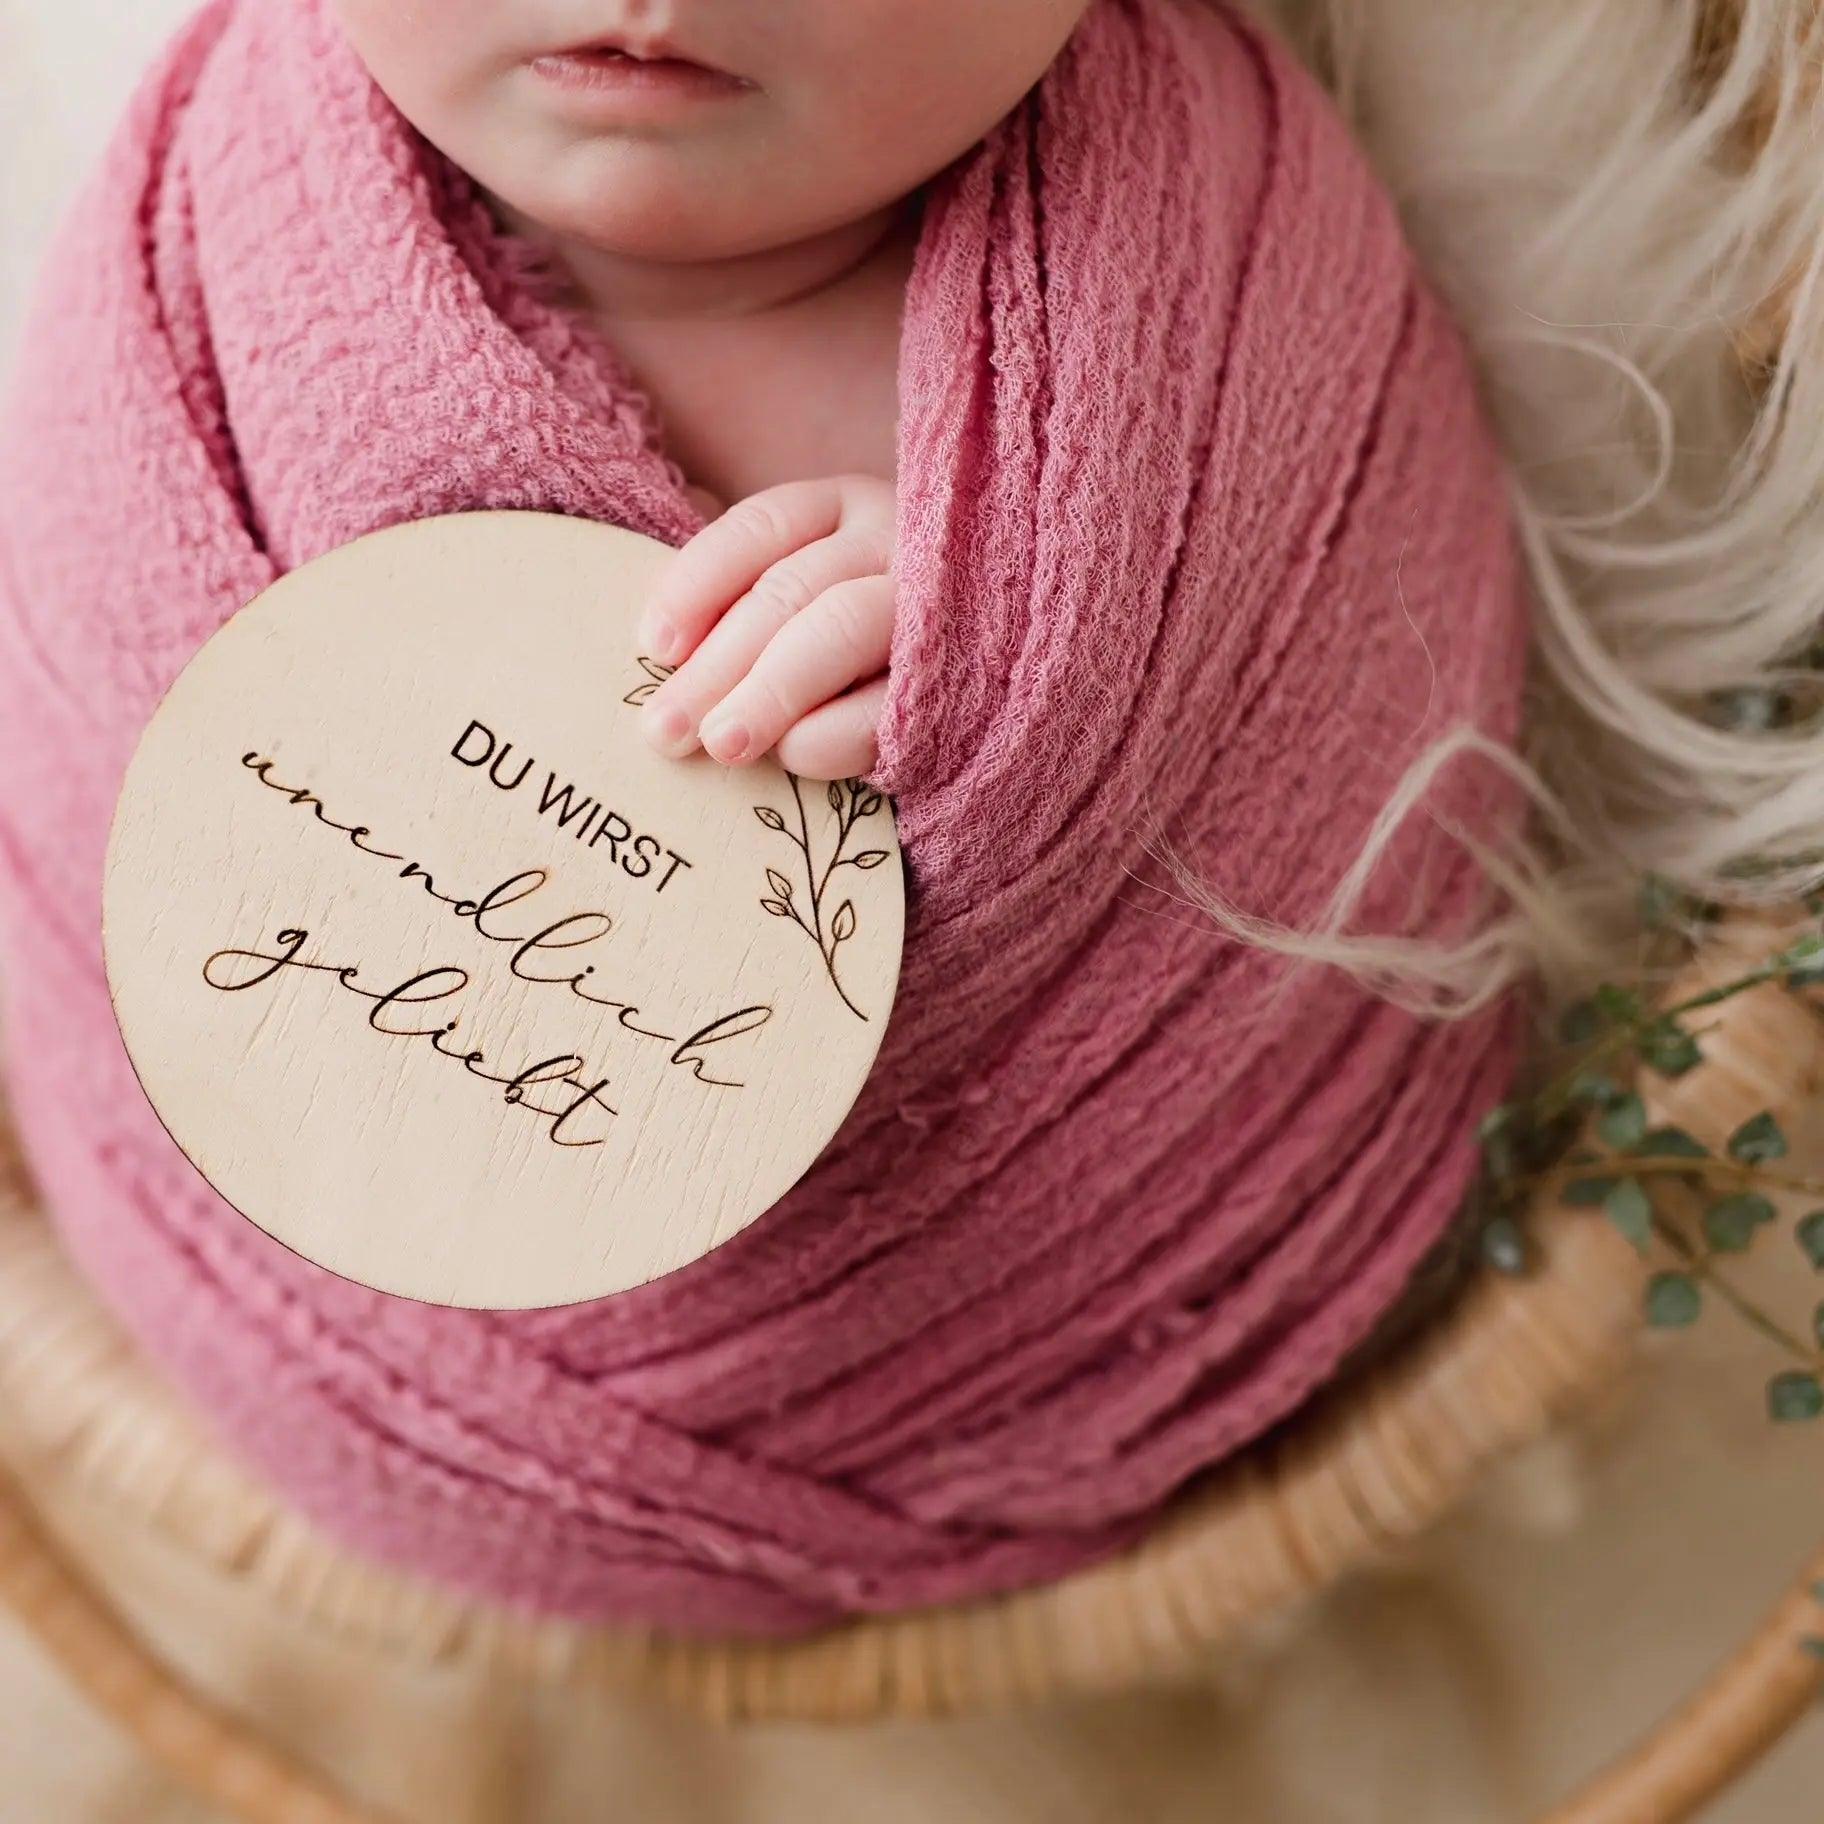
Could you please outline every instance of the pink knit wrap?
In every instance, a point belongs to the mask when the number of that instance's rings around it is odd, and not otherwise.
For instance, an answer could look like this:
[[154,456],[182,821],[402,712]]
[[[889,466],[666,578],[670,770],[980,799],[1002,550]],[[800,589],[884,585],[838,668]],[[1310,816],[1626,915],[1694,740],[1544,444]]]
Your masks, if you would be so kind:
[[[1255,914],[1310,920],[1411,757],[1458,720],[1512,738],[1523,670],[1523,620],[1500,481],[1458,342],[1414,270],[1391,211],[1312,83],[1249,27],[1180,0],[1098,0],[1039,87],[931,188],[901,348],[898,607],[876,783],[896,799],[912,894],[899,1002],[863,1097],[810,1175],[738,1239],[658,1283],[585,1306],[510,1316],[429,1308],[369,1292],[303,1263],[223,1205],[167,1138],[133,1081],[109,1011],[97,936],[103,840],[127,759],[160,694],[210,631],[279,573],[380,526],[450,510],[523,506],[594,517],[679,542],[697,523],[635,385],[373,86],[317,0],[217,0],[152,72],[50,257],[0,444],[0,901],[12,1102],[67,1246],[146,1349],[253,1466],[346,1541],[462,1586],[578,1616],[631,1615],[676,1628],[778,1632],[1052,1578],[1131,1539],[1175,1487],[1292,1412],[1376,1323],[1462,1199],[1477,1116],[1503,1092],[1516,1034],[1511,1005],[1463,1023],[1422,1023],[1326,969],[1297,972],[1271,1021],[1246,1017],[1285,966],[1172,901],[1141,837],[1155,823],[1215,888]],[[1483,911],[1475,867],[1423,816],[1406,827],[1358,927],[1460,933]],[[1442,807],[1487,834],[1515,811],[1487,782],[1445,790]]]

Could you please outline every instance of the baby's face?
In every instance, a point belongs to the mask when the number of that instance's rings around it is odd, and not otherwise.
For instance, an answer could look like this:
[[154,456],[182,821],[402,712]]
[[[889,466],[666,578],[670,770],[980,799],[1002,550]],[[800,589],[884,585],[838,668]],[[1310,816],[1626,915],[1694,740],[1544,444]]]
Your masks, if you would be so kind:
[[1069,34],[1089,0],[434,0],[334,0],[351,40],[385,93],[429,140],[499,198],[550,230],[635,259],[697,261],[765,251],[857,222],[914,190],[975,141],[1037,80]]

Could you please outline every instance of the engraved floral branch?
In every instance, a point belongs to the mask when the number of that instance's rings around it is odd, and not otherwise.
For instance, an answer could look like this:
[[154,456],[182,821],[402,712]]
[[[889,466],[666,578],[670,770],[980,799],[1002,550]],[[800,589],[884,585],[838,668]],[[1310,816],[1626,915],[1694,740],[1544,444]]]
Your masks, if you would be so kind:
[[869,871],[888,859],[889,850],[877,847],[846,853],[849,838],[859,824],[881,810],[883,796],[856,779],[828,782],[825,796],[837,822],[834,848],[819,873],[813,848],[800,777],[787,773],[797,813],[798,828],[793,831],[782,812],[764,803],[752,807],[763,825],[784,835],[800,850],[809,909],[807,917],[793,880],[776,868],[768,867],[765,874],[772,893],[759,901],[769,915],[792,919],[816,944],[840,998],[859,1019],[869,1019],[847,994],[837,970],[837,950],[856,933],[858,917],[852,897],[843,897],[825,922],[825,907],[834,875],[844,866]]
[[[846,853],[849,840],[858,825],[881,810],[884,797],[857,779],[828,782],[826,802],[836,817],[836,844],[820,871],[813,853],[809,823],[799,776],[787,772],[796,809],[797,830],[791,828],[782,812],[769,805],[752,806],[763,825],[784,835],[801,851],[805,900],[798,897],[797,884],[779,869],[768,867],[765,876],[772,891],[759,901],[771,916],[789,918],[815,942],[832,982],[845,1005],[862,1021],[869,1018],[848,995],[837,970],[837,950],[856,933],[859,918],[852,898],[843,897],[825,921],[825,908],[833,878],[844,866],[869,871],[888,859],[889,849],[874,847]],[[645,678],[621,699],[627,706],[640,707],[675,670],[644,654],[636,657]],[[808,916],[801,907],[808,901]]]

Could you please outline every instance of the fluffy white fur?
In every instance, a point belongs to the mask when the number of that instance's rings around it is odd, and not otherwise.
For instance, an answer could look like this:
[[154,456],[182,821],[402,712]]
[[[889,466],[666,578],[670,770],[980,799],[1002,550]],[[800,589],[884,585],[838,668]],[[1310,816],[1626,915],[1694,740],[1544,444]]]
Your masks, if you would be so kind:
[[[1399,998],[1446,1015],[1470,1010],[1516,976],[1538,971],[1556,999],[1635,959],[1637,890],[1649,870],[1717,902],[1787,901],[1824,881],[1824,725],[1813,658],[1824,600],[1824,166],[1819,89],[1824,33],[1813,0],[1546,0],[1518,7],[1481,0],[1258,0],[1324,74],[1396,195],[1420,252],[1467,327],[1514,470],[1516,506],[1536,600],[1536,700],[1526,770],[1542,815],[1528,854],[1486,859],[1510,893],[1511,915],[1469,947],[1446,955],[1341,935],[1372,853],[1343,884],[1322,930],[1275,934],[1180,875],[1188,898],[1235,934],[1356,970]],[[1387,820],[1422,809],[1427,769],[1420,769]],[[1426,765],[1487,763],[1458,754],[1434,753]],[[1778,726],[1764,712],[1781,697],[1792,707]]]

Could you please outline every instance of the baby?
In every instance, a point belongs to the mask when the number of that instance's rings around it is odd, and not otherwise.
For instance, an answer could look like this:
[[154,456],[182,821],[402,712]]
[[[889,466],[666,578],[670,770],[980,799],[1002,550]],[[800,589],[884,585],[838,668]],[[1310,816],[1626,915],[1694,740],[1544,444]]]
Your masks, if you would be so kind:
[[[1475,952],[1489,884],[1457,830],[1495,846],[1517,800],[1457,768],[1417,817],[1402,781],[1443,742],[1511,743],[1523,697],[1525,624],[1502,472],[1461,347],[1343,123],[1285,48],[1203,0],[215,0],[152,71],[47,264],[0,453],[0,952],[20,1123],[71,1251],[133,1331],[281,1489],[367,1551],[526,1605],[716,1633],[785,1631],[1047,1581],[1123,1544],[1181,1481],[1288,1417],[1376,1327],[1475,1180],[1477,1123],[1506,1091],[1515,1020],[1427,1021],[1340,970],[1283,970],[1277,934],[1371,972]],[[561,512],[682,545],[636,649],[660,679],[592,678],[605,716],[632,697],[663,747],[829,779],[776,834],[800,842],[823,962],[874,915],[861,878],[890,851],[812,842],[820,799],[838,832],[892,804],[907,890],[903,965],[862,1100],[811,1171],[749,1230],[648,1286],[532,1320],[382,1300],[288,1254],[201,1185],[132,1078],[98,942],[109,820],[134,743],[201,642],[277,578],[386,528],[451,512]],[[568,280],[575,312],[555,312],[520,251],[531,241]],[[803,941],[784,926],[755,870],[751,944]],[[460,829],[421,833],[460,867]],[[266,738],[235,726],[229,760]]]
[[901,305],[919,231],[919,186],[979,139],[1046,70],[1088,0],[661,0],[337,0],[344,28],[378,84],[420,132],[478,182],[504,224],[557,256],[587,311],[648,391],[708,525],[686,547],[645,613],[641,649],[676,670],[646,701],[645,730],[659,750],[741,764],[772,751],[790,771],[824,780],[871,771],[892,626],[896,377]]

